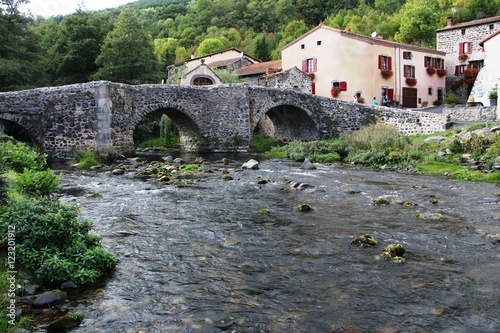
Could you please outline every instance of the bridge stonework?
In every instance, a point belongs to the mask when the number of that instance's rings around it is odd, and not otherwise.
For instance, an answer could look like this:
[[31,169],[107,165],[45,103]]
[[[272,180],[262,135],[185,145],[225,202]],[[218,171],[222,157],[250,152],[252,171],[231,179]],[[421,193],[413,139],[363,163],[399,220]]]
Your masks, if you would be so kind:
[[55,158],[69,159],[73,157],[76,151],[91,149],[103,155],[118,153],[128,154],[134,151],[133,133],[142,119],[152,113],[162,113],[170,117],[180,133],[182,148],[186,151],[248,151],[250,141],[255,133],[263,133],[284,141],[334,138],[344,131],[359,130],[364,119],[374,117],[397,126],[404,131],[410,126],[410,132],[431,133],[445,129],[446,117],[441,115],[423,116],[416,113],[402,117],[397,111],[386,108],[382,111],[363,104],[356,104],[289,90],[249,86],[245,84],[236,84],[200,87],[169,85],[130,85],[105,81],[97,81],[58,87],[49,87],[13,92],[0,93],[0,122],[14,124],[27,132],[43,152],[48,152]]

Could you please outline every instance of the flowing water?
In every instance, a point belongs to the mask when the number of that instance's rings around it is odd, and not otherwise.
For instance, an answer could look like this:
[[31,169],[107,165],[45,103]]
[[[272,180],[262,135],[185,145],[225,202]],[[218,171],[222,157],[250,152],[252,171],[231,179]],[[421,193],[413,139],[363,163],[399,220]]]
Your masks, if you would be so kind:
[[[259,170],[241,170],[238,165],[227,167],[234,180],[224,182],[220,173],[205,173],[192,186],[182,187],[135,179],[131,173],[119,176],[106,172],[65,172],[62,182],[67,190],[60,201],[79,204],[83,209],[82,216],[94,221],[94,231],[102,235],[105,246],[116,254],[119,261],[115,271],[102,288],[73,310],[85,314],[84,322],[74,332],[384,332],[500,332],[500,187],[496,185],[458,181],[436,176],[431,177],[334,166],[321,166],[317,170],[305,171],[295,162],[280,160],[260,160]],[[406,248],[405,261],[400,263],[384,260],[380,255],[386,246],[399,242]],[[367,233],[380,242],[374,249],[351,245],[352,239]],[[313,185],[303,190],[298,190],[284,183],[286,179]],[[391,204],[383,206],[373,205],[376,198],[386,198]],[[296,210],[304,202],[313,209],[307,212]],[[102,194],[101,198],[89,198],[92,193]],[[257,184],[264,177],[269,183]]]

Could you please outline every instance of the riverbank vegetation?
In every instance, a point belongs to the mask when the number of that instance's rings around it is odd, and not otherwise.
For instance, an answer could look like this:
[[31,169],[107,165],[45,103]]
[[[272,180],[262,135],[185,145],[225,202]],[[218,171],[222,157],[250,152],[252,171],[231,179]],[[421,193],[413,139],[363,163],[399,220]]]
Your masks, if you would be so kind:
[[[55,175],[53,170],[46,168],[46,155],[41,155],[24,143],[12,141],[2,136],[3,142],[0,146],[0,225],[0,247],[2,267],[7,267],[5,259],[9,250],[9,262],[8,271],[14,271],[16,280],[16,295],[23,292],[18,285],[24,284],[26,279],[31,283],[41,285],[47,288],[59,287],[63,282],[70,280],[81,286],[93,284],[107,272],[114,268],[116,261],[114,254],[105,250],[98,235],[91,233],[92,221],[79,218],[79,208],[75,205],[60,203],[55,196],[60,189],[60,175]],[[4,306],[0,322],[0,328],[5,327],[5,310]]]
[[405,169],[414,172],[434,174],[447,174],[452,178],[496,183],[500,183],[500,135],[499,124],[483,123],[474,125],[455,127],[443,132],[429,135],[406,136],[398,132],[395,128],[381,124],[374,124],[363,127],[360,131],[343,133],[338,139],[306,142],[295,141],[284,145],[277,144],[264,154],[270,157],[283,157],[303,162],[307,157],[311,162],[326,163],[334,163],[338,162],[393,169]]

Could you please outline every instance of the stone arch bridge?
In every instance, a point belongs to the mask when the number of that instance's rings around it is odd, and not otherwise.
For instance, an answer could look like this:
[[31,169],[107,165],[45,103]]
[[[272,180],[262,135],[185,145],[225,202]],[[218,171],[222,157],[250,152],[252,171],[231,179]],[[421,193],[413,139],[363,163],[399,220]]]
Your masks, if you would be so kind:
[[[133,135],[142,118],[152,113],[162,113],[169,116],[179,131],[182,150],[196,152],[247,151],[252,137],[257,133],[264,133],[273,138],[285,141],[323,139],[337,137],[341,132],[359,129],[364,119],[375,116],[382,121],[400,123],[402,118],[410,131],[431,132],[443,129],[442,119],[428,121],[423,115],[412,117],[392,114],[387,110],[375,109],[367,105],[351,103],[290,90],[249,86],[245,84],[237,84],[201,87],[169,85],[130,85],[105,81],[0,93],[0,125],[17,133],[25,133],[42,151],[50,154],[55,158],[72,158],[76,151],[90,149],[103,155],[116,153],[129,154],[135,149]],[[437,122],[438,126],[430,125]]]

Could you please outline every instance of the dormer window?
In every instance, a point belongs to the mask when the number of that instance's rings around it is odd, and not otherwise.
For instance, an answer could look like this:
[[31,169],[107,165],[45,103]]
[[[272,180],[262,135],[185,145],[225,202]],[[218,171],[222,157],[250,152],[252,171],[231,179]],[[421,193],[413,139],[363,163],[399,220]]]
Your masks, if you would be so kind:
[[305,49],[305,44],[301,44],[300,48],[301,46],[301,49]]

